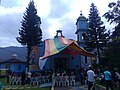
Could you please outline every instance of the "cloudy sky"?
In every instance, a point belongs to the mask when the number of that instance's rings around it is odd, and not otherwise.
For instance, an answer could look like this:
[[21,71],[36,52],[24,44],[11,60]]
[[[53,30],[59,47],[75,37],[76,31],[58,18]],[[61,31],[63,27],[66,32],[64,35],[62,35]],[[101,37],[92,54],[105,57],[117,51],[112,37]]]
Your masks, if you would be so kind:
[[[92,2],[94,3],[98,10],[101,16],[106,12],[109,10],[108,5],[110,2],[115,1],[115,2],[118,0],[34,0],[36,8],[38,13],[37,14],[41,17],[42,25],[41,23],[41,28],[43,32],[43,36],[42,40],[48,39],[49,38],[53,38],[56,34],[56,30],[60,29],[61,31],[62,29],[63,34],[66,38],[75,39],[76,41],[76,34],[75,36],[76,27],[75,22],[76,24],[76,19],[79,17],[80,13],[81,10],[83,14],[87,19],[90,10],[90,6]],[[19,36],[18,31],[20,28],[23,15],[23,14],[28,6],[28,4],[30,0],[1,0],[0,11],[0,47],[17,46],[22,46],[16,41],[15,37]],[[106,27],[107,28],[111,29],[113,27],[109,25],[103,17],[102,16],[102,21],[106,22],[104,23]]]

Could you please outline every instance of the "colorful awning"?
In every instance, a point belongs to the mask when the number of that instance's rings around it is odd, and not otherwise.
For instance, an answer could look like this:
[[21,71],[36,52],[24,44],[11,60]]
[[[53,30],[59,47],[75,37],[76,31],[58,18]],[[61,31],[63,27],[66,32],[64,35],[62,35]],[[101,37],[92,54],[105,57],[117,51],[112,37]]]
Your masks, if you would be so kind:
[[80,54],[84,56],[93,57],[94,57],[94,54],[91,53],[85,50],[79,46],[78,45],[76,41],[74,40],[67,39],[62,37],[56,37],[58,38],[50,39],[45,40],[45,53],[43,57],[41,58],[43,59],[55,54],[56,54],[64,50],[65,50],[66,53],[71,54]]

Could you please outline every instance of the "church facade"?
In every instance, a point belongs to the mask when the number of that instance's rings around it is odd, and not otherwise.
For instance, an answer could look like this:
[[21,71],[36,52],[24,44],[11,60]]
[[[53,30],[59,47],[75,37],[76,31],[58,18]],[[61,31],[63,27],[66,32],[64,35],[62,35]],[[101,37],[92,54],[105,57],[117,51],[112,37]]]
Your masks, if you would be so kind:
[[[74,71],[81,68],[89,68],[87,67],[93,63],[92,58],[95,57],[92,53],[85,50],[85,44],[84,37],[83,37],[86,33],[88,29],[88,23],[86,18],[81,14],[80,15],[77,20],[76,25],[77,28],[76,29],[75,33],[77,37],[77,41],[70,39],[65,38],[65,37],[62,32],[62,30],[57,30],[56,35],[53,39],[48,39],[43,41],[40,46],[34,46],[31,54],[30,67],[30,71],[43,71],[47,70],[56,71],[64,71],[62,70],[69,71]],[[11,49],[6,51],[13,51],[9,53],[12,54],[13,54],[14,51],[17,55],[18,56],[17,59],[11,59],[6,58],[7,61],[0,62],[0,69],[6,68],[12,71],[13,72],[17,72],[19,73],[26,70],[26,65],[25,61],[26,55],[26,48],[24,47],[19,47],[21,48],[15,47],[14,49],[10,48]],[[24,56],[25,57],[21,59],[22,56]],[[2,51],[3,52],[6,50]],[[7,54],[9,57],[8,53]],[[24,61],[19,61],[22,60]],[[7,62],[9,61],[10,63]],[[20,51],[21,50],[23,51]],[[17,52],[18,51],[20,52]],[[21,68],[22,67],[24,68]]]
[[[67,70],[74,70],[74,71],[78,68],[88,68],[88,66],[92,64],[92,60],[93,56],[91,54],[91,56],[88,54],[90,53],[83,49],[86,47],[85,44],[84,37],[83,37],[86,33],[88,29],[88,25],[87,20],[81,13],[77,20],[76,25],[77,29],[75,33],[77,36],[77,41],[73,40],[71,40],[72,41],[78,44],[74,45],[71,45],[71,44],[66,47],[63,47],[62,43],[66,44],[69,43],[71,39],[66,39],[63,35],[61,30],[59,30],[56,32],[56,36],[52,39],[50,40],[48,39],[42,42],[40,46],[42,47],[34,47],[33,52],[34,52],[32,56],[34,56],[31,62],[35,62],[33,63],[31,63],[30,68],[33,72],[35,69],[35,71],[40,69],[41,70],[51,70],[56,71]],[[43,58],[44,59],[42,63],[41,58]],[[58,51],[61,50],[60,52]],[[62,40],[63,38],[63,42]]]

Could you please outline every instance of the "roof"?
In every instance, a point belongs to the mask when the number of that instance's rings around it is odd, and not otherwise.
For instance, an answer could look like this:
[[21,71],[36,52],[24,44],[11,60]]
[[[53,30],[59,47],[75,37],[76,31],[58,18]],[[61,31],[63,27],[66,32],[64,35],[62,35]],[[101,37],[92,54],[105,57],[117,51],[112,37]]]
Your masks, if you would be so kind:
[[86,17],[82,16],[80,16],[79,15],[78,20],[87,20]]
[[81,21],[87,21],[87,18],[86,17],[81,14],[83,13],[81,13],[77,20],[76,24],[76,26],[78,22]]
[[43,59],[55,54],[56,54],[64,50],[65,50],[66,53],[70,54],[74,54],[75,55],[80,54],[84,56],[92,57],[96,56],[90,52],[87,51],[80,47],[75,40],[72,40],[62,37],[59,36],[59,37],[53,39],[49,39],[45,40],[45,51],[44,56],[40,59]]
[[8,59],[8,60],[1,62],[0,63],[26,63],[24,61],[16,59]]
[[77,20],[87,20],[86,17],[83,16],[82,13],[81,13]]

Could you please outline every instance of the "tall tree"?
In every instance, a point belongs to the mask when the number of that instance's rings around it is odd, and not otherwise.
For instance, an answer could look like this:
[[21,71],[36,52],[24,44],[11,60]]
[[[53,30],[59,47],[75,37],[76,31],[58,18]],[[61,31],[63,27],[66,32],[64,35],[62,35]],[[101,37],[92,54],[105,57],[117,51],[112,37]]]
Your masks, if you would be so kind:
[[115,29],[114,27],[115,30],[112,35],[112,38],[119,38],[120,34],[120,0],[118,0],[116,3],[114,2],[109,3],[108,7],[111,9],[103,15],[108,21],[109,22],[111,23],[109,24],[114,23],[115,25]]
[[[118,64],[118,60],[120,63],[119,59],[120,57],[119,52],[120,54],[120,0],[118,0],[116,3],[114,2],[109,3],[108,7],[111,9],[103,15],[108,21],[109,22],[111,23],[109,24],[114,24],[115,25],[114,30],[112,33],[111,37],[111,41],[108,45],[108,49],[106,53],[107,56],[106,57],[110,59],[108,60],[111,60],[112,65],[114,63]],[[112,62],[113,61],[115,62]]]
[[102,21],[101,20],[101,16],[100,18],[99,13],[96,6],[95,6],[93,2],[90,7],[90,12],[88,20],[88,30],[86,38],[86,45],[93,50],[96,48],[97,50],[98,59],[100,60],[100,48],[102,51],[102,47],[104,47],[106,45],[108,33],[106,33],[106,31],[105,26],[104,26]]
[[32,46],[35,46],[40,44],[42,37],[42,32],[40,27],[41,21],[40,17],[37,15],[37,11],[36,9],[33,1],[30,1],[28,5],[28,8],[26,8],[26,12],[24,14],[23,19],[21,23],[21,29],[19,29],[19,34],[20,36],[16,38],[19,43],[21,43],[21,45],[23,45],[27,46],[27,58],[26,56],[27,60],[26,62],[27,64],[27,71],[29,71],[29,69],[30,55],[32,50]]

